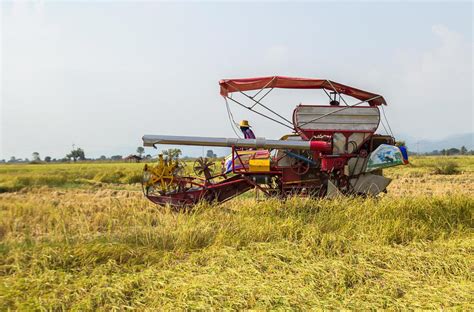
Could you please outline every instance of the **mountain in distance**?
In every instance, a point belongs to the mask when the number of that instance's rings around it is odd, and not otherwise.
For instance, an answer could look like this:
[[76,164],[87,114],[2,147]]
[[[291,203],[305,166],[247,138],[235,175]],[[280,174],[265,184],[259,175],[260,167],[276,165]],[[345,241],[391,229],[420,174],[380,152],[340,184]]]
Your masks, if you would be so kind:
[[474,132],[469,133],[452,135],[442,139],[433,140],[425,139],[418,139],[413,137],[407,136],[399,136],[400,138],[404,138],[406,145],[408,149],[414,152],[418,152],[422,153],[445,149],[454,148],[461,148],[461,146],[465,146],[469,150],[474,150]]

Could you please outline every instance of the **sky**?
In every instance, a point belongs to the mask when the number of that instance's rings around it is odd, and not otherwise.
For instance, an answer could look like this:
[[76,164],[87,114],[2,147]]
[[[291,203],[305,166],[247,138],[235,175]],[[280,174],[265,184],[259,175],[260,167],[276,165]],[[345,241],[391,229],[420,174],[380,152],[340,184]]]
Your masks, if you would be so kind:
[[[384,111],[397,138],[437,139],[473,131],[473,2],[259,2],[131,2],[53,1],[11,2],[1,1],[1,12],[0,159],[31,157],[31,152],[39,152],[41,156],[63,157],[70,151],[73,144],[84,149],[88,157],[132,154],[140,144],[143,134],[156,134],[235,137],[228,118],[224,100],[219,94],[219,79],[278,75],[328,79],[383,95],[388,103]],[[297,104],[327,104],[327,97],[319,90],[273,90],[263,102],[289,118]],[[257,136],[275,139],[286,133],[285,129],[250,112],[231,105],[235,120],[249,119]],[[201,153],[200,149],[184,149],[188,154]],[[146,153],[157,154],[150,148],[146,148]]]

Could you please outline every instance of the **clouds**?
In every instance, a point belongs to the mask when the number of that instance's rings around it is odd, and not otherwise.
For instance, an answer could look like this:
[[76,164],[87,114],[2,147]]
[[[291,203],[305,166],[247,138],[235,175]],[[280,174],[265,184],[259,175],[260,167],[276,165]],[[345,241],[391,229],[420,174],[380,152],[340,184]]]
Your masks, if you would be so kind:
[[377,80],[388,92],[389,105],[391,120],[399,134],[409,134],[416,137],[427,138],[445,137],[452,134],[469,132],[473,130],[473,124],[472,107],[473,103],[472,90],[472,44],[461,34],[451,30],[445,25],[438,24],[431,27],[431,33],[426,32],[426,37],[430,36],[434,44],[428,49],[420,49],[416,47],[406,47],[398,49],[394,54],[391,61],[382,68],[372,68],[369,76],[373,80]]
[[419,54],[410,55],[412,59],[401,59],[399,60],[406,72],[404,77],[407,83],[413,83],[417,84],[421,87],[428,87],[431,89],[438,89],[445,83],[451,81],[457,83],[449,83],[448,85],[455,88],[458,83],[472,79],[471,75],[472,65],[472,56],[468,41],[460,34],[452,31],[443,25],[433,25],[431,30],[436,39],[437,46],[429,50],[420,52]]
[[444,25],[432,25],[432,33],[440,40],[440,45],[431,51],[429,51],[423,55],[422,64],[422,71],[435,75],[442,74],[449,72],[454,75],[469,75],[472,68],[472,50],[470,51],[470,43],[460,34],[450,30],[449,28]]

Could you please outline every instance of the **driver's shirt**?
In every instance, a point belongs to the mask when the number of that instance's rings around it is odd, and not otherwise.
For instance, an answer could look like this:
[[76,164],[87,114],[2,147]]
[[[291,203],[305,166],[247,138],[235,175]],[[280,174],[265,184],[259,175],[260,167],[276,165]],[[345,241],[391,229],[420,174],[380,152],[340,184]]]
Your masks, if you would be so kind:
[[254,139],[256,138],[254,133],[253,132],[249,127],[248,129],[242,130],[245,139]]

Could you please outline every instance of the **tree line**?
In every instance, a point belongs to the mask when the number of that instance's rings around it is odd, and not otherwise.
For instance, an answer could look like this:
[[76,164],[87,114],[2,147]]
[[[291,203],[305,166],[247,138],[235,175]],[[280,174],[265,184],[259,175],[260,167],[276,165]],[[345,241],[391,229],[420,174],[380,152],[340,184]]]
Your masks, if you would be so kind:
[[411,151],[408,147],[409,154],[411,155],[415,155],[436,156],[445,156],[466,155],[474,155],[474,150],[469,150],[464,146],[460,147],[462,148],[456,148],[452,147],[452,148],[438,150],[434,150],[430,152],[420,152],[418,153],[414,151]]
[[425,153],[421,153],[419,154],[428,155],[443,155],[447,156],[454,155],[474,155],[474,150],[469,150],[464,146],[460,147],[462,148],[453,148],[437,150],[434,150],[430,152]]
[[[87,158],[84,150],[80,147],[74,148],[62,158],[54,158],[50,156],[46,156],[42,159],[40,154],[37,152],[33,152],[31,158],[16,158],[15,156],[11,156],[9,160],[1,159],[0,163],[30,163],[34,164],[45,163],[66,162],[89,161],[120,161],[130,159],[138,162],[143,160],[148,161],[153,159],[152,155],[148,154],[145,155],[145,149],[139,145],[136,150],[136,154],[131,154],[127,156],[119,155],[113,155],[108,157],[103,155],[97,158]],[[173,149],[162,150],[162,154],[166,156],[178,157],[182,155],[182,150],[175,148]],[[215,158],[218,156],[211,150],[207,150],[206,157],[211,158]],[[184,159],[187,159],[191,157],[185,156]]]
[[[136,154],[131,154],[125,157],[122,155],[113,155],[109,157],[102,155],[97,158],[87,158],[83,149],[81,148],[74,148],[62,158],[53,158],[49,156],[45,156],[42,160],[38,152],[33,152],[31,159],[27,158],[23,159],[12,156],[8,160],[2,159],[0,163],[39,163],[62,162],[93,161],[121,161],[129,158],[138,162],[143,160],[148,161],[154,158],[149,154],[144,155],[146,150],[140,146],[136,150]],[[430,152],[418,153],[412,151],[408,148],[410,154],[413,155],[441,156],[462,155],[474,155],[474,150],[469,150],[464,146],[461,147],[437,150],[434,150]],[[162,154],[166,156],[182,156],[182,150],[174,148],[176,149],[171,149],[163,150]],[[206,155],[207,158],[217,158],[217,156],[213,150],[207,150]],[[396,142],[398,146],[405,145],[405,141]],[[193,158],[185,156],[183,159],[188,159]]]

